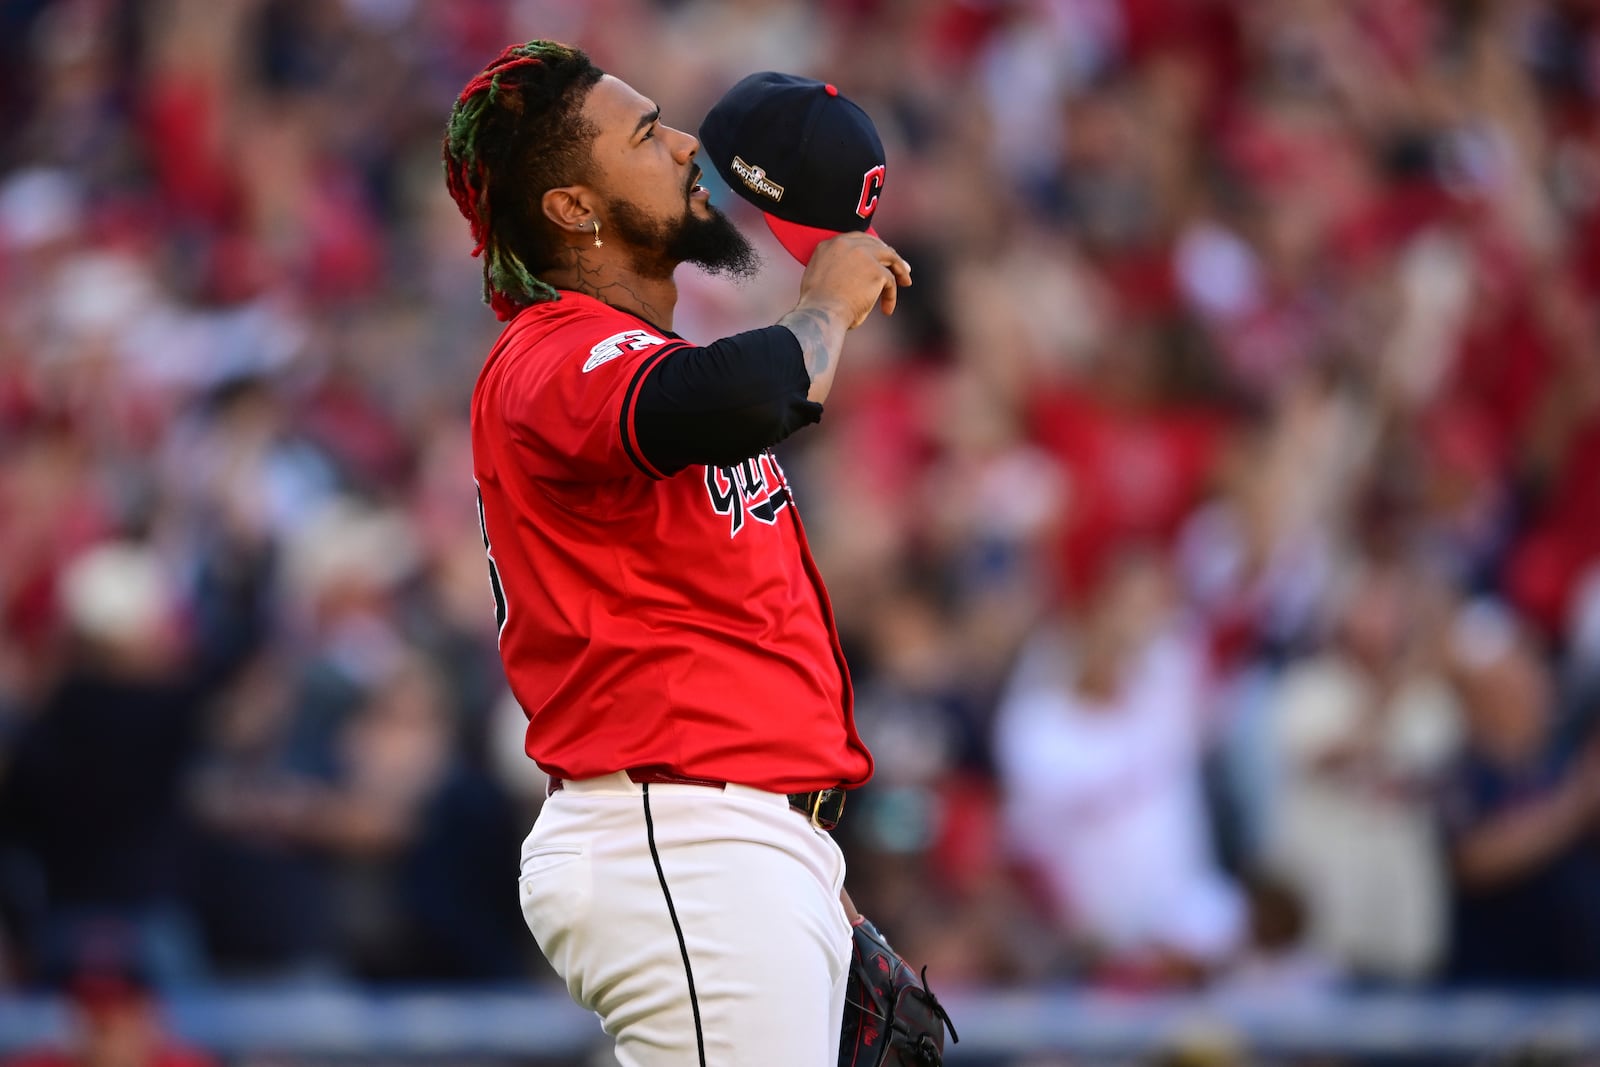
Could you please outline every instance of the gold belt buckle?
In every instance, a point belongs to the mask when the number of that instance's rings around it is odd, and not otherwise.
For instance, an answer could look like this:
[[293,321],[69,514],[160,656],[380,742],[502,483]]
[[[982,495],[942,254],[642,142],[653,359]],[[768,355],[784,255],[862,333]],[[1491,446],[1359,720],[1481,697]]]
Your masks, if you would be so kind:
[[811,823],[816,827],[825,831],[830,830],[837,825],[837,817],[828,823],[824,821],[821,810],[824,803],[832,798],[833,794],[837,791],[837,787],[815,791],[809,815]]

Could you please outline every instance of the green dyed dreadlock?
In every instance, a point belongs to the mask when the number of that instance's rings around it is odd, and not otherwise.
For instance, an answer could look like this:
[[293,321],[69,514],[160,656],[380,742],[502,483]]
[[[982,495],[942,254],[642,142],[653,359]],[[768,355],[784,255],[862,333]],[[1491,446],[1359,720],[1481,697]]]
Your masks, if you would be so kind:
[[579,114],[588,90],[604,75],[583,51],[556,42],[536,40],[506,48],[465,86],[451,112],[442,149],[448,190],[470,227],[476,244],[472,255],[484,257],[484,297],[502,321],[532,303],[557,298],[555,290],[536,276],[553,265],[559,244],[539,205],[544,192],[585,177],[594,130]]

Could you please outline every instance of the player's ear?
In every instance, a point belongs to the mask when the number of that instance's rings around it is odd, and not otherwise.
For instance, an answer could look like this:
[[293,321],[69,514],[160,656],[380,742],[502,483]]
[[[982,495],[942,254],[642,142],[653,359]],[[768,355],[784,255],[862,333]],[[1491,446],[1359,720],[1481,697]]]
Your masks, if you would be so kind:
[[597,215],[590,205],[591,194],[587,188],[577,185],[549,189],[541,199],[541,207],[545,217],[561,230],[570,231],[588,228]]

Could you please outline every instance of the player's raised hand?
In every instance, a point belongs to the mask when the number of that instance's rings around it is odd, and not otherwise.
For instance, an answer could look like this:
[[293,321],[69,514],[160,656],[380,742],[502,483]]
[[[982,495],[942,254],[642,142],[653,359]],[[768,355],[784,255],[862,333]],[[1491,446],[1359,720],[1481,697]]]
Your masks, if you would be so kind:
[[817,306],[830,308],[840,314],[852,329],[864,322],[876,304],[885,314],[892,314],[896,304],[898,287],[911,285],[911,269],[907,261],[878,237],[862,232],[847,232],[818,245],[801,279],[799,307]]

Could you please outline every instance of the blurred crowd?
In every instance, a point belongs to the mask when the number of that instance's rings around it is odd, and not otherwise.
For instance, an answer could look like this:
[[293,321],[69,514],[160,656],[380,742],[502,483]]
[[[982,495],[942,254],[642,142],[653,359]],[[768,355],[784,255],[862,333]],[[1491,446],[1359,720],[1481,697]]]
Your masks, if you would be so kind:
[[[781,448],[838,616],[877,773],[840,825],[856,902],[942,985],[1046,983],[1273,998],[1344,988],[1600,986],[1600,1],[1589,0],[290,0],[0,0],[0,987],[68,984],[132,967],[149,982],[505,982],[546,975],[515,903],[516,851],[544,792],[502,677],[469,463],[466,399],[497,328],[438,162],[444,118],[461,85],[506,43],[544,36],[579,44],[690,131],[726,87],[751,70],[781,69],[831,80],[876,118],[890,161],[877,227],[916,269],[897,313],[853,334],[824,422]],[[766,253],[763,276],[742,286],[681,271],[678,331],[701,341],[774,320],[792,305],[799,273],[735,196],[713,193]]]

